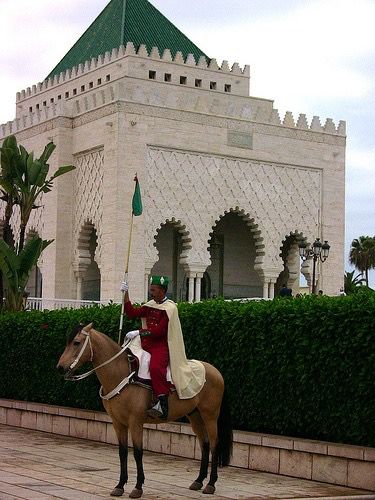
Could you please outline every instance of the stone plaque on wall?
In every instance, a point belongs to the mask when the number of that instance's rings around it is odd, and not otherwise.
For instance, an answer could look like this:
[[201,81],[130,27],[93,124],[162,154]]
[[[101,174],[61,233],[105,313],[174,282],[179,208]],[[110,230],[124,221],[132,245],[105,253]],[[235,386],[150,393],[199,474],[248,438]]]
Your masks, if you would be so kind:
[[248,133],[240,132],[229,130],[228,131],[228,145],[243,148],[249,149],[253,149],[253,139],[252,134]]

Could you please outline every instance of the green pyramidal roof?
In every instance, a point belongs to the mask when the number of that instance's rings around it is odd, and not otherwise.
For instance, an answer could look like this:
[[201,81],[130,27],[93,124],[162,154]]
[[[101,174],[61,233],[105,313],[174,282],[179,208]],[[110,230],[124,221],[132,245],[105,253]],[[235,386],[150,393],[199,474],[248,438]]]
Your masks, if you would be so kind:
[[177,28],[147,0],[111,0],[102,12],[51,72],[48,77],[56,75],[84,62],[129,42],[133,42],[136,49],[143,43],[150,52],[153,46],[159,47],[160,53],[169,48],[174,58],[177,51],[181,51],[185,58],[191,52],[197,61],[201,55],[208,57]]

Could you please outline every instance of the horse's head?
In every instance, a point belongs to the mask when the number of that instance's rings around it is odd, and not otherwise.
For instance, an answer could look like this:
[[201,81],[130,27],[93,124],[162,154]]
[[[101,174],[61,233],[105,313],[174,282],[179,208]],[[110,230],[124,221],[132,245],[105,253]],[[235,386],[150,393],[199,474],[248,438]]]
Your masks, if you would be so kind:
[[72,377],[74,373],[79,367],[92,360],[93,355],[90,334],[93,324],[91,323],[83,328],[83,325],[78,325],[73,329],[68,338],[66,347],[59,360],[56,368],[64,374],[64,378],[68,380]]

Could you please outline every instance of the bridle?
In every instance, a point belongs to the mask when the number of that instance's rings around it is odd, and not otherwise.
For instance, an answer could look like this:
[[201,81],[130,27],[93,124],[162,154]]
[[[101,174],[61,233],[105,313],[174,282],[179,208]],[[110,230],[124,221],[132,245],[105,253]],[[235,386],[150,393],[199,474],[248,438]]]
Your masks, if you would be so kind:
[[[130,342],[129,340],[128,342],[124,343],[121,350],[108,360],[99,365],[95,367],[91,370],[80,375],[73,375],[67,379],[73,381],[78,381],[86,378],[92,374],[98,369],[108,364],[121,355],[127,348]],[[85,340],[82,347],[75,360],[71,364],[68,369],[68,373],[74,369],[77,365],[83,354],[88,344],[90,348],[90,362],[92,362],[94,353],[93,352],[92,344],[89,332],[84,331],[86,330],[82,330],[78,333],[81,333],[86,336]]]
[[69,370],[73,370],[76,366],[81,358],[87,346],[88,343],[90,347],[91,356],[90,357],[90,362],[92,362],[93,358],[93,350],[91,340],[89,333],[83,330],[79,332],[86,336],[86,338],[82,347],[78,355],[74,361],[73,361],[69,367]]

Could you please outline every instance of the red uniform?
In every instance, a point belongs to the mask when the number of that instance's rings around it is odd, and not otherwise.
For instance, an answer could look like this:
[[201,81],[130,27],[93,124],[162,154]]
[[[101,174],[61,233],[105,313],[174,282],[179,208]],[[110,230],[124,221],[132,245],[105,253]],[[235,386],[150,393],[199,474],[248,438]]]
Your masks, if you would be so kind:
[[154,392],[157,397],[164,394],[166,395],[169,393],[170,385],[167,381],[166,377],[169,360],[168,335],[168,324],[169,320],[166,311],[143,306],[135,309],[130,302],[125,302],[125,311],[127,316],[132,319],[141,317],[146,319],[147,329],[140,329],[140,333],[149,332],[149,336],[141,337],[141,344],[143,349],[151,354],[150,364],[150,371],[152,387]]

